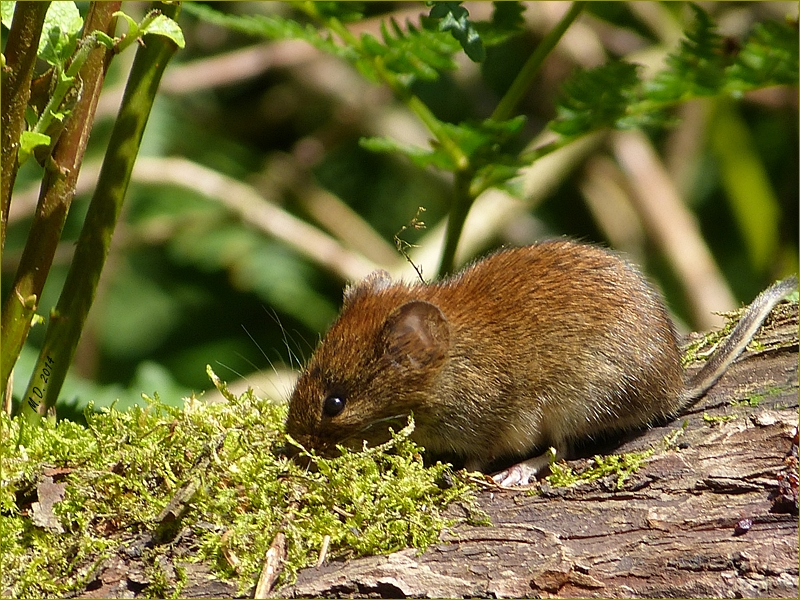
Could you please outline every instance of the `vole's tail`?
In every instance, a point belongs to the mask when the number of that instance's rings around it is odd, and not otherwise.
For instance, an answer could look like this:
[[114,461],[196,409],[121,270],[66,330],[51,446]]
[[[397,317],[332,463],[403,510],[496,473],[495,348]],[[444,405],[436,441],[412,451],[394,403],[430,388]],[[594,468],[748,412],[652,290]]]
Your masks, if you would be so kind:
[[774,284],[759,294],[749,306],[731,333],[713,354],[701,369],[687,381],[685,388],[685,403],[689,404],[703,396],[716,382],[745,348],[752,339],[760,326],[775,305],[798,288],[798,277],[794,275]]

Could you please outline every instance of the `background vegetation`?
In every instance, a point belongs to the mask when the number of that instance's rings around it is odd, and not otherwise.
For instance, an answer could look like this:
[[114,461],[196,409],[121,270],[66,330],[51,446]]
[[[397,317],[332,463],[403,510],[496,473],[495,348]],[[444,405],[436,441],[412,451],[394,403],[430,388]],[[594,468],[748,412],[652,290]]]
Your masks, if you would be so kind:
[[[344,282],[380,267],[411,280],[418,275],[395,249],[394,235],[419,246],[408,251],[427,279],[436,274],[442,245],[442,221],[449,207],[453,178],[434,168],[422,168],[399,154],[370,152],[358,140],[383,135],[424,148],[430,135],[422,124],[387,87],[372,83],[347,62],[297,40],[271,41],[200,20],[193,10],[184,10],[178,18],[187,43],[166,70],[98,294],[62,395],[68,407],[79,408],[90,400],[124,407],[155,391],[168,403],[212,387],[206,376],[206,363],[229,382],[242,378],[261,395],[285,395],[290,380],[274,376],[298,367],[336,314]],[[503,244],[519,245],[566,234],[623,250],[661,286],[677,319],[688,328],[710,327],[710,310],[726,310],[749,300],[772,280],[797,269],[798,177],[798,111],[796,86],[777,86],[743,94],[740,102],[721,97],[688,101],[667,110],[670,127],[592,135],[524,169],[514,196],[495,190],[476,201],[456,258],[460,264]],[[697,14],[685,3],[591,2],[547,59],[538,78],[516,109],[527,117],[520,140],[536,139],[557,113],[563,83],[580,68],[595,67],[620,56],[640,65],[645,78],[662,69]],[[527,3],[522,32],[486,49],[485,61],[476,64],[459,52],[454,70],[413,82],[412,91],[445,123],[487,119],[533,49],[567,11],[569,2]],[[65,233],[39,308],[44,316],[57,301],[116,112],[132,53],[124,53],[112,62]],[[722,51],[735,56],[758,22],[797,20],[797,3],[702,3],[723,37]],[[4,297],[18,262],[38,193],[39,166],[30,160],[18,174],[1,270]],[[380,37],[380,24],[393,17],[403,29],[431,10],[422,3],[379,2],[351,5],[364,11],[346,27]],[[268,14],[308,20],[295,5],[275,2],[210,3],[218,11],[240,15]],[[18,366],[15,393],[22,394],[45,328],[35,326]],[[487,3],[467,4],[472,20],[489,19],[492,7]],[[146,5],[123,3],[124,11],[140,19]]]

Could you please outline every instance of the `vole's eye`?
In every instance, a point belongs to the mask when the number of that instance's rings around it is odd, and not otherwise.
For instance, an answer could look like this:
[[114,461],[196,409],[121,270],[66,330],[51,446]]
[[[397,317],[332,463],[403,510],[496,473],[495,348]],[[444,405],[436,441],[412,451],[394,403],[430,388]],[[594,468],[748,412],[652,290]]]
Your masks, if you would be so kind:
[[326,397],[323,403],[322,409],[324,414],[329,417],[333,417],[339,414],[344,409],[345,403],[345,399],[337,395],[331,395]]

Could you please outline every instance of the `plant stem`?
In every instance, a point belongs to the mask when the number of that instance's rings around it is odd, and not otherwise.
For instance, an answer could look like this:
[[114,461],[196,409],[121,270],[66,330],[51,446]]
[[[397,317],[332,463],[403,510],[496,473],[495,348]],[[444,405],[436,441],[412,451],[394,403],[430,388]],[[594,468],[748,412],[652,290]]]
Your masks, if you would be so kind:
[[[112,55],[100,46],[91,52],[80,73],[83,84],[83,94],[76,104],[46,166],[36,211],[10,294],[5,300],[0,321],[0,335],[2,342],[0,361],[0,390],[5,391],[9,378],[31,326],[31,318],[37,307],[61,234],[74,193],[104,76]],[[113,34],[115,20],[111,15],[119,8],[120,2],[95,2],[90,5],[84,28],[84,36],[97,29]]]
[[2,215],[0,222],[0,251],[4,246],[11,197],[18,166],[17,159],[20,137],[24,128],[24,115],[30,96],[31,81],[37,57],[38,42],[41,35],[43,24],[50,2],[17,2],[15,9],[14,16],[7,39],[5,50],[6,63],[2,73],[2,85],[0,89],[2,112],[0,119],[0,134],[2,138],[2,176],[0,180],[1,189]]
[[[168,37],[157,35],[146,35],[144,44],[138,48],[96,186],[61,295],[48,325],[42,349],[25,398],[25,407],[39,398],[35,388],[41,392],[44,402],[36,408],[39,414],[54,406],[71,363],[87,316],[94,299],[101,273],[107,257],[112,237],[123,203],[140,145],[162,75],[177,46]],[[156,3],[151,7],[174,19],[180,10],[180,4]],[[46,386],[41,385],[44,373],[48,373]]]
[[455,255],[465,221],[475,198],[471,196],[469,190],[474,174],[470,171],[459,171],[455,173],[453,202],[449,212],[443,252],[438,272],[438,278],[453,272],[455,264]]
[[529,58],[490,117],[496,121],[504,121],[511,117],[516,107],[532,83],[539,71],[544,60],[552,50],[572,23],[578,16],[585,6],[586,1],[579,1],[573,3],[568,11],[559,22],[543,39]]
[[[512,117],[513,111],[537,75],[545,58],[552,50],[568,28],[584,8],[585,1],[573,3],[569,10],[555,27],[546,35],[526,62],[491,116],[494,121],[504,121]],[[454,268],[455,255],[467,216],[476,196],[470,193],[474,171],[468,167],[468,159],[456,145],[457,150],[463,157],[463,163],[455,163],[459,166],[455,173],[453,204],[450,209],[445,238],[445,245],[438,273],[440,277],[452,272]]]
[[53,93],[39,119],[33,129],[34,132],[42,133],[46,133],[67,93],[72,87],[76,77],[91,52],[98,45],[93,37],[82,39],[67,71],[62,74],[59,69],[55,76],[59,78]]
[[406,97],[401,97],[407,105],[427,127],[437,140],[440,145],[447,151],[458,170],[466,170],[469,165],[469,158],[447,132],[444,127],[441,121],[435,117],[426,104],[421,101],[417,96],[408,93]]
[[[435,117],[428,107],[392,74],[385,69],[380,57],[371,57],[364,54],[360,41],[337,20],[330,18],[325,24],[345,42],[361,53],[362,57],[370,59],[377,73],[392,90],[426,126],[453,161],[455,178],[453,196],[449,214],[443,253],[439,269],[439,277],[452,272],[457,248],[464,224],[475,197],[470,191],[475,171],[470,164],[470,159],[452,138],[442,122]],[[543,62],[586,5],[586,1],[574,2],[559,22],[544,38],[526,62],[491,116],[492,120],[501,121],[508,120],[538,73]],[[303,3],[303,10],[310,16],[319,21],[323,20],[313,3]]]

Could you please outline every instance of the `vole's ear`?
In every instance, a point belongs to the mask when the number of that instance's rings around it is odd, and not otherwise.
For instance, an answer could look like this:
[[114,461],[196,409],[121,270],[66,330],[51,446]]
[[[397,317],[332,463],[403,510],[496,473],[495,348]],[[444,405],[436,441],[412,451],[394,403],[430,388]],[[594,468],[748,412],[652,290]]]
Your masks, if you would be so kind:
[[415,370],[423,368],[435,368],[441,366],[447,356],[450,340],[449,324],[440,309],[433,304],[423,301],[412,301],[398,307],[389,315],[384,326],[383,335],[385,354],[395,365],[408,367]]

